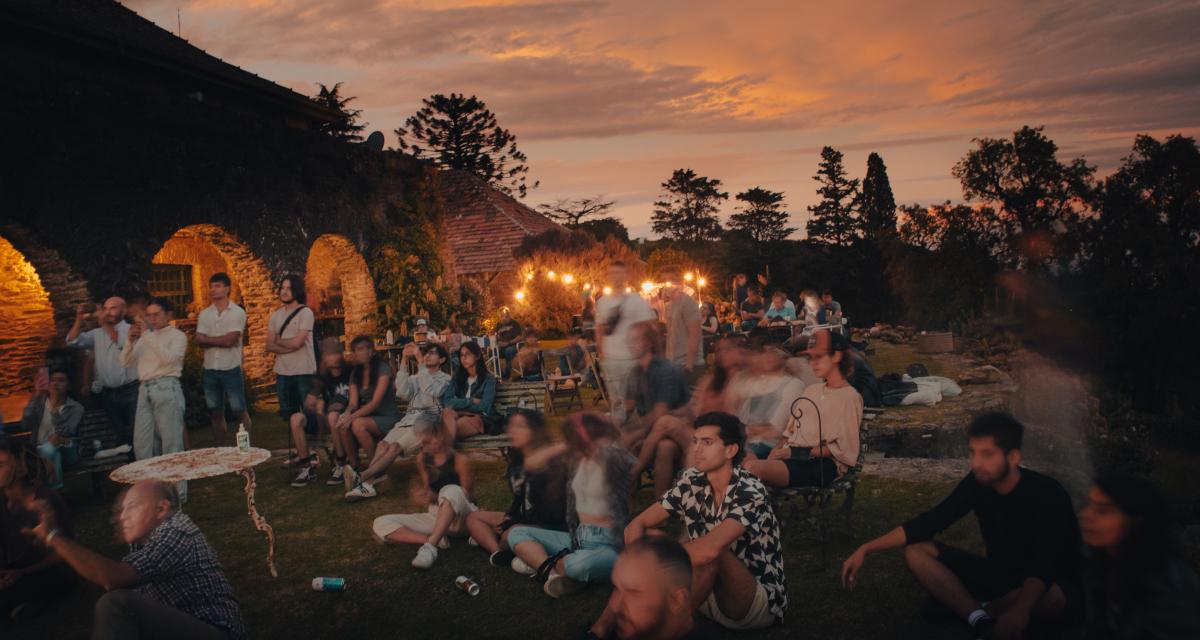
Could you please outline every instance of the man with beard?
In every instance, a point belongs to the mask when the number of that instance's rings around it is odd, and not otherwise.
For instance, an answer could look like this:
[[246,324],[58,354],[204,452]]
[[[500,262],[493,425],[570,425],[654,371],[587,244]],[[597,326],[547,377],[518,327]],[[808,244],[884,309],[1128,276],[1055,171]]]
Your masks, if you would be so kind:
[[[690,555],[678,541],[664,537],[649,537],[641,539],[627,547],[618,559],[612,574],[613,592],[609,599],[608,609],[613,612],[615,637],[624,640],[699,640],[710,636],[694,620],[691,602],[692,569]],[[596,635],[583,636],[592,639]]]
[[[1055,479],[1020,466],[1023,426],[1011,415],[990,412],[977,417],[968,428],[970,474],[938,505],[888,533],[860,546],[843,564],[843,586],[853,589],[867,554],[904,546],[906,563],[918,581],[932,596],[934,606],[968,621],[978,639],[1023,637],[1031,619],[1078,622],[1082,611],[1081,560],[1081,537],[1070,497]],[[986,552],[985,558],[932,540],[934,536],[962,518],[969,510],[976,513]]]

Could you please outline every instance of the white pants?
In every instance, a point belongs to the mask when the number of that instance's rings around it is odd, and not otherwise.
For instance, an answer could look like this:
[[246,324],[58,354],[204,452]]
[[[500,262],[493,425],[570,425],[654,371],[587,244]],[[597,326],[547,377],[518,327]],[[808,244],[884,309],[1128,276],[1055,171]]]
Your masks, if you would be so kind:
[[465,523],[466,516],[478,509],[470,501],[461,487],[457,485],[447,485],[439,491],[437,503],[429,506],[428,510],[423,513],[383,515],[375,519],[372,526],[375,536],[381,540],[400,528],[404,528],[419,534],[428,535],[433,532],[440,507],[443,503],[449,504],[453,509],[456,516],[447,533],[452,536],[463,536],[467,534]]
[[701,614],[725,628],[736,631],[762,629],[775,624],[776,620],[770,609],[768,596],[764,587],[759,582],[750,609],[741,620],[734,620],[726,616],[719,608],[715,594],[711,594],[701,605],[698,610]]
[[401,449],[401,457],[410,457],[416,454],[421,449],[422,445],[420,438],[415,435],[413,427],[409,426],[403,426],[399,425],[390,430],[383,439],[383,442],[400,445]]
[[[142,460],[160,455],[184,450],[184,424],[185,400],[178,377],[161,377],[142,382],[139,387],[133,437],[133,447],[136,460]],[[177,483],[180,500],[187,501],[187,481]]]
[[626,359],[608,358],[602,361],[601,370],[604,377],[610,405],[610,410],[612,419],[616,425],[621,426],[626,420],[626,391],[629,378],[633,370],[637,365],[637,359]]

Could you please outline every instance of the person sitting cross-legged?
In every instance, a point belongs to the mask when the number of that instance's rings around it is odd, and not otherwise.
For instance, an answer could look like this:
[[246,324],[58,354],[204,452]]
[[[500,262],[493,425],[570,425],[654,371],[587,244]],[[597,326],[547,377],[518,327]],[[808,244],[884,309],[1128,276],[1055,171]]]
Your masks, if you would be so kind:
[[165,640],[239,640],[247,636],[238,603],[214,552],[194,522],[180,510],[178,495],[173,485],[156,481],[142,481],[132,486],[118,498],[119,511],[116,520],[122,538],[132,549],[122,560],[116,561],[93,551],[61,533],[54,509],[44,502],[39,503],[40,520],[30,533],[38,542],[60,558],[82,578],[108,590],[96,603],[93,636],[95,640],[133,640],[159,638]]
[[411,564],[417,569],[429,569],[436,561],[439,548],[449,548],[448,535],[461,536],[466,535],[465,519],[468,514],[478,509],[469,499],[474,485],[472,470],[467,456],[456,454],[441,431],[441,425],[435,420],[418,419],[414,428],[422,443],[422,451],[417,466],[421,482],[413,498],[429,507],[422,513],[385,515],[375,518],[372,527],[375,538],[382,543],[403,543],[421,545]]
[[[844,586],[853,589],[868,554],[904,546],[904,558],[911,572],[932,597],[930,612],[950,613],[972,625],[976,639],[1023,638],[1034,618],[1071,624],[1082,621],[1083,604],[1081,534],[1070,497],[1056,479],[1021,467],[1023,425],[1011,416],[1003,413],[984,413],[973,420],[967,431],[971,471],[941,503],[893,530],[858,547],[843,563],[842,576]],[[975,511],[987,555],[979,556],[933,540],[934,536],[954,524],[970,511]]]
[[[663,497],[660,503],[652,505],[632,520],[625,530],[625,544],[631,544],[648,535],[664,535],[654,529],[673,517],[680,518],[687,538],[685,546],[692,563],[691,605],[702,615],[729,630],[763,629],[782,621],[787,607],[787,598],[779,526],[763,483],[739,466],[745,454],[746,436],[745,427],[737,417],[728,413],[714,412],[696,418],[692,456],[694,464]],[[593,634],[604,638],[612,629],[617,612],[608,607],[592,627]]]
[[473,540],[490,555],[491,564],[498,567],[511,567],[520,573],[529,574],[533,571],[517,560],[507,545],[508,533],[515,525],[528,525],[553,530],[566,531],[566,497],[568,474],[567,460],[560,448],[552,449],[545,417],[540,413],[526,409],[517,409],[508,419],[505,428],[513,447],[508,455],[509,465],[505,475],[513,495],[512,503],[506,512],[477,510],[467,516],[467,526]]

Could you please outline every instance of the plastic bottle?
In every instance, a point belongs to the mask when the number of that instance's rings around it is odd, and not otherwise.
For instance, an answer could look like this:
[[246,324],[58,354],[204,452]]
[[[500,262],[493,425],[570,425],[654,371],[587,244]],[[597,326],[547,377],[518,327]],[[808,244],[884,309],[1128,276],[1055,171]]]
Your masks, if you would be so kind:
[[245,429],[243,424],[239,424],[239,428],[236,434],[236,438],[237,448],[240,453],[249,453],[250,449],[250,434]]
[[337,577],[317,577],[312,580],[312,590],[317,591],[340,592],[346,590],[345,579]]
[[455,580],[455,585],[460,589],[472,596],[477,596],[480,592],[480,586],[473,580],[465,576],[458,576]]

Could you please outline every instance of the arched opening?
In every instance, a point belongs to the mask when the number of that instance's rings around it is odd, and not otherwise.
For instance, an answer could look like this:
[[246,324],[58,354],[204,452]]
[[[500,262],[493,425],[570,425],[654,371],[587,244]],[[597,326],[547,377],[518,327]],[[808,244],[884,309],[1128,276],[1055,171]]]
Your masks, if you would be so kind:
[[309,306],[314,310],[318,326],[317,333],[324,337],[337,337],[345,343],[355,335],[373,335],[375,328],[374,314],[376,310],[376,300],[374,284],[363,256],[348,238],[335,234],[324,234],[315,240],[307,258],[305,283]]
[[0,353],[4,353],[4,366],[0,367],[0,410],[6,420],[17,419],[32,392],[34,377],[38,368],[42,366],[45,354],[56,334],[54,312],[49,293],[45,288],[34,265],[4,237],[0,236],[0,328]]
[[208,297],[208,280],[215,273],[225,271],[232,280],[231,298],[246,310],[247,326],[243,356],[243,369],[247,378],[261,378],[269,376],[272,362],[264,348],[268,319],[275,302],[271,277],[264,263],[238,238],[216,225],[200,224],[182,228],[169,238],[153,258],[149,287],[151,295],[169,298],[176,305],[176,317],[181,328],[192,329],[199,312],[211,303]]

